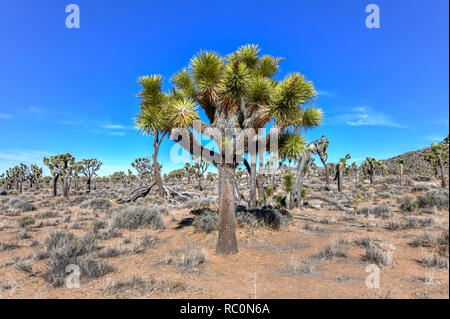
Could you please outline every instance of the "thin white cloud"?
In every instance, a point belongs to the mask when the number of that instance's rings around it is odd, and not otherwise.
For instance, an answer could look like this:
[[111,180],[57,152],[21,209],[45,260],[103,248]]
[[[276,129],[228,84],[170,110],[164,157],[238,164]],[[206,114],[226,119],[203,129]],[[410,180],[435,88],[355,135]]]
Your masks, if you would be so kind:
[[115,131],[111,131],[107,133],[110,135],[115,136],[124,136],[125,134],[125,132]]
[[46,111],[40,108],[34,106],[30,106],[28,109],[29,112],[34,113],[45,113]]
[[386,113],[379,112],[367,106],[359,106],[361,107],[352,108],[350,112],[340,115],[331,118],[339,123],[343,123],[350,126],[381,126],[396,127],[400,128],[405,126],[396,123],[390,115]]
[[133,129],[133,127],[123,125],[119,124],[107,124],[105,125],[100,125],[101,128],[112,130],[126,130]]
[[0,113],[0,119],[6,119],[4,120],[12,119],[12,116],[8,114]]
[[15,150],[11,150],[6,152],[0,152],[0,172],[3,172],[10,168],[22,163],[29,165],[32,164],[36,164],[43,167],[43,158],[46,157],[51,156],[51,153],[44,151],[33,151]]
[[319,90],[321,89],[317,90],[317,94],[320,96],[331,97],[329,98],[336,97],[336,95],[332,92],[324,90]]
[[436,136],[426,136],[425,139],[429,141],[439,142],[444,140],[445,137],[444,136],[440,137]]

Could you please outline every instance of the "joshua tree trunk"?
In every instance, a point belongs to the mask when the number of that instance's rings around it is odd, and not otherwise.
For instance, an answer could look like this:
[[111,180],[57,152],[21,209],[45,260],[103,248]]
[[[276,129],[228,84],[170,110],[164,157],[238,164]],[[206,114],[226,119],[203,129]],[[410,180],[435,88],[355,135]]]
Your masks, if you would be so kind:
[[159,148],[163,139],[162,135],[160,139],[159,137],[159,133],[158,136],[155,136],[153,144],[154,148],[154,153],[152,156],[153,160],[153,164],[155,175],[155,177],[158,189],[158,193],[161,197],[165,197],[165,193],[162,181],[161,174],[159,166],[157,159],[157,155],[159,150]]
[[400,164],[400,185],[404,184],[403,183],[403,164]]
[[252,209],[256,208],[257,205],[256,200],[257,179],[256,176],[256,157],[255,155],[251,155],[251,161],[250,180],[250,193],[249,204],[249,208]]
[[264,176],[262,172],[263,172],[263,154],[259,153],[259,171],[257,175],[257,185],[258,193],[259,205],[261,205],[266,200],[265,196],[264,187]]
[[88,192],[89,194],[91,190],[91,177],[88,176],[87,182],[87,186]]
[[444,171],[444,167],[443,162],[440,156],[438,158],[438,162],[440,167],[441,179],[441,187],[444,188],[446,187],[446,183]]
[[374,176],[371,172],[369,175],[370,184],[373,184],[374,180]]
[[323,162],[323,164],[325,171],[326,186],[328,190],[329,184],[329,177],[328,166],[327,164]]
[[342,192],[342,173],[340,165],[338,164],[336,168],[337,169],[336,176],[337,184],[339,193],[340,192]]
[[69,184],[67,178],[63,178],[63,196],[66,198],[70,197],[69,196]]
[[53,197],[56,197],[57,195],[57,184],[59,176],[58,175],[54,177],[53,178]]
[[293,197],[297,202],[297,207],[301,209],[302,209],[302,200],[301,196],[303,187],[303,173],[304,169],[310,158],[310,153],[311,149],[309,148],[312,146],[308,146],[305,150],[304,154],[301,158],[299,162],[297,167],[296,178],[294,185],[293,191],[292,192],[294,196]]
[[202,188],[201,180],[201,176],[198,176],[198,187],[200,191],[204,190]]
[[234,185],[235,173],[234,167],[230,164],[222,164],[219,168],[219,219],[218,240],[216,250],[218,254],[228,255],[237,253],[238,251],[236,235],[235,203]]
[[355,186],[357,190],[359,187],[359,172],[357,169],[355,172]]

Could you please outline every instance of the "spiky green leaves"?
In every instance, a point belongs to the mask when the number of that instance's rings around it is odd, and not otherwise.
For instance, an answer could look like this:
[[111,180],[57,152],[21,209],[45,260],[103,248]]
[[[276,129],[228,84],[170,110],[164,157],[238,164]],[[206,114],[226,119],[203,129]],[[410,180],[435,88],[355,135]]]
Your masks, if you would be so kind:
[[169,129],[166,119],[164,109],[158,106],[149,106],[142,109],[135,119],[136,128],[145,135],[152,134],[159,131],[165,131]]
[[312,106],[303,111],[300,116],[293,121],[293,125],[295,129],[305,128],[308,129],[316,127],[320,125],[322,121],[323,117],[323,111],[319,108]]
[[269,55],[265,55],[259,59],[259,64],[257,70],[258,75],[262,76],[263,77],[272,78],[279,70],[279,65],[278,67],[279,62],[283,59],[279,58],[275,58]]
[[153,106],[158,106],[166,102],[168,96],[162,92],[162,75],[152,75],[150,76],[143,76],[138,79],[138,83],[142,86],[142,89],[138,95],[139,98],[141,98],[141,108],[145,108]]
[[189,98],[195,99],[197,96],[197,89],[191,74],[188,69],[185,68],[180,71],[175,73],[175,74],[171,79],[178,91],[181,91],[182,95]]
[[271,104],[270,103],[271,96],[276,84],[272,81],[264,77],[260,76],[254,76],[248,84],[247,95],[249,103],[265,105]]
[[291,123],[291,120],[296,118],[300,115],[299,110],[301,105],[310,102],[316,95],[312,82],[306,80],[304,76],[297,73],[288,75],[282,82],[278,84],[273,95],[272,102],[270,109],[274,118],[279,124]]
[[202,51],[191,59],[190,68],[191,68],[193,77],[198,87],[202,93],[209,93],[213,88],[219,81],[221,77],[222,72],[224,65],[223,58],[215,52],[209,51]]
[[248,84],[251,76],[250,71],[246,65],[238,60],[236,60],[232,63],[228,63],[225,68],[219,87],[221,95],[226,99],[230,101],[235,103],[239,103],[241,97],[245,96],[247,92]]
[[301,136],[297,134],[288,132],[281,135],[280,134],[278,148],[279,155],[282,160],[296,161],[304,152],[306,143],[305,139]]
[[170,102],[168,106],[166,115],[167,121],[171,127],[184,128],[190,127],[194,123],[192,122],[200,117],[196,111],[198,107],[194,101],[191,99],[182,98],[184,99],[175,99]]

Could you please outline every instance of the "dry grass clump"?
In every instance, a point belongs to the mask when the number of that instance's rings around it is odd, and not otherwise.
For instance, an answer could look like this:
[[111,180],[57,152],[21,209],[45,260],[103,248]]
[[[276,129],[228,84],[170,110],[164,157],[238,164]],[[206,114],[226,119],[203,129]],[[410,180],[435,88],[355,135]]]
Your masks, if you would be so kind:
[[186,287],[185,284],[180,281],[170,281],[163,279],[158,279],[156,276],[152,275],[148,278],[144,279],[140,277],[135,275],[128,281],[120,281],[114,284],[108,286],[107,292],[111,294],[127,293],[131,293],[136,291],[141,294],[146,295],[151,295],[156,293],[171,294],[175,294],[187,288]]
[[342,239],[339,239],[332,242],[324,247],[317,253],[312,257],[319,260],[331,260],[337,258],[341,259],[343,258],[347,258],[347,255],[343,246],[342,245],[347,243],[347,241]]
[[205,263],[207,256],[205,251],[198,245],[194,243],[189,242],[184,245],[181,249],[170,251],[162,260],[162,264],[173,265],[180,271],[187,271],[196,269]]
[[386,266],[391,264],[393,260],[393,252],[396,248],[394,246],[388,243],[382,243],[380,244],[373,241],[366,241],[365,254],[363,257],[364,260],[373,262],[380,266]]

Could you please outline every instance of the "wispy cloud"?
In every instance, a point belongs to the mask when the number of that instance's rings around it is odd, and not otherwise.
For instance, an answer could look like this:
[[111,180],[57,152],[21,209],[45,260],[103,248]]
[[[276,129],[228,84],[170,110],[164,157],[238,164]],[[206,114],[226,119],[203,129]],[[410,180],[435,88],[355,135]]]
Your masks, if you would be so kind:
[[127,133],[119,131],[118,131],[112,131],[108,132],[109,135],[116,136],[123,136]]
[[8,114],[0,113],[0,119],[6,119],[4,120],[12,119],[12,116]]
[[320,96],[318,97],[323,96],[332,98],[337,96],[332,92],[324,90],[317,89],[317,94]]
[[134,128],[130,126],[127,126],[119,124],[108,124],[104,125],[100,125],[101,128],[112,130],[129,130]]
[[21,163],[28,164],[26,165],[35,164],[39,164],[40,166],[44,166],[42,164],[43,158],[47,156],[47,157],[51,155],[49,152],[43,151],[39,151],[13,150],[4,152],[0,152],[0,172],[5,171],[10,168]]
[[352,109],[347,113],[340,115],[334,116],[332,119],[337,122],[352,126],[383,126],[403,128],[406,126],[396,123],[390,114],[380,112],[375,110],[370,107],[366,106],[361,106]]
[[425,139],[429,141],[438,142],[443,141],[445,137],[443,136],[426,136]]

